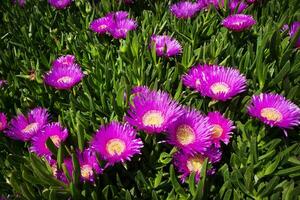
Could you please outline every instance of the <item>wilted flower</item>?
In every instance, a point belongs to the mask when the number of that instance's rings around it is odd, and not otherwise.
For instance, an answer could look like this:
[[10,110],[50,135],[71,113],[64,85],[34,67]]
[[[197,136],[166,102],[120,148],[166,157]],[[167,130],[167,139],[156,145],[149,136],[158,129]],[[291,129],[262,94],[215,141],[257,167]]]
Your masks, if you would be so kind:
[[11,120],[10,125],[7,131],[5,132],[7,136],[17,140],[28,141],[48,123],[49,114],[48,114],[46,109],[38,107],[32,110],[28,113],[27,117],[22,114],[21,114],[17,116]]
[[235,14],[229,16],[224,19],[223,20],[221,24],[230,30],[237,32],[243,31],[243,30],[251,28],[256,22],[254,18],[250,15],[240,14]]
[[262,122],[271,126],[276,126],[282,128],[288,129],[294,126],[298,126],[300,123],[300,108],[289,100],[279,94],[267,93],[262,93],[259,95],[254,95],[248,108],[248,111],[250,115],[257,118],[262,121]]
[[195,2],[195,3],[188,1],[183,1],[176,3],[172,5],[171,4],[170,10],[172,14],[179,18],[185,19],[193,17],[198,12],[203,8],[205,7],[203,4]]
[[48,0],[48,3],[52,6],[57,9],[64,9],[70,5],[71,5],[72,1],[73,0]]
[[202,153],[212,144],[210,139],[211,135],[212,127],[208,122],[208,118],[204,116],[199,112],[195,110],[191,109],[191,110],[186,109],[182,115],[174,122],[169,126],[167,133],[168,143],[172,144],[180,149],[184,152],[198,153]]
[[[204,162],[206,158],[208,159],[208,163],[212,164],[218,162],[221,158],[222,153],[221,153],[219,149],[213,147],[209,149],[204,153],[202,154],[195,154],[180,152],[178,152],[173,156],[174,164],[180,173],[182,173],[181,177],[181,181],[184,182],[189,175],[193,172],[195,172],[195,179],[197,183],[200,179],[200,175],[202,168]],[[214,170],[211,168],[207,170],[207,174],[213,174]]]
[[148,133],[159,133],[167,130],[168,126],[172,123],[177,120],[181,113],[181,107],[175,102],[170,98],[168,94],[163,92],[152,91],[147,93],[142,93],[133,99],[133,103],[130,107],[126,119],[131,125],[136,127],[140,130],[142,130]]
[[239,70],[227,67],[214,65],[203,65],[204,69],[202,70],[201,75],[200,83],[198,87],[200,91],[203,96],[207,96],[215,100],[225,101],[246,90],[246,85],[247,81],[244,75],[240,74]]
[[171,36],[163,35],[153,35],[151,38],[151,45],[153,44],[156,49],[156,53],[158,56],[162,56],[169,57],[175,56],[181,53],[182,52],[182,48],[180,44],[177,40],[170,37]]
[[4,131],[2,130],[6,129],[7,125],[7,119],[5,113],[0,112],[0,131]]
[[133,155],[137,154],[141,154],[140,150],[143,146],[142,140],[136,137],[136,131],[128,124],[121,124],[118,122],[111,122],[109,125],[101,126],[94,136],[91,142],[91,148],[100,154],[102,159],[107,161],[109,165],[113,165],[118,162],[125,162],[126,160],[130,160]]
[[211,136],[212,142],[213,142],[215,147],[220,147],[220,143],[221,141],[226,144],[228,144],[232,133],[232,131],[235,127],[234,128],[233,123],[231,120],[227,119],[220,113],[216,111],[217,112],[209,112],[208,114],[209,122],[213,127]]
[[80,66],[76,64],[72,64],[64,67],[54,67],[46,74],[44,78],[44,82],[48,85],[60,90],[69,89],[71,88],[78,83],[79,83],[84,76],[83,72],[81,70]]
[[57,123],[52,123],[48,124],[41,130],[32,138],[32,146],[30,147],[30,151],[34,152],[39,156],[41,157],[46,156],[44,157],[48,159],[50,158],[52,154],[50,150],[48,148],[46,144],[47,140],[50,138],[55,146],[58,148],[60,147],[61,143],[65,141],[68,136],[68,132],[66,128],[64,128],[59,124],[61,123],[55,122]]

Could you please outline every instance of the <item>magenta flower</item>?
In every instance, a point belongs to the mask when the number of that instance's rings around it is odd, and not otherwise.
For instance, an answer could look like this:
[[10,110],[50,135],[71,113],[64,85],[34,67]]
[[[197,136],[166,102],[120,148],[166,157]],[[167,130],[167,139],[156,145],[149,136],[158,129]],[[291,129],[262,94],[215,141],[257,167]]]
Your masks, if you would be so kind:
[[32,110],[28,113],[27,117],[22,114],[20,114],[11,120],[10,125],[7,131],[5,131],[6,135],[11,138],[14,139],[24,141],[28,141],[45,126],[48,122],[49,115],[46,109],[38,107]]
[[[191,88],[192,89],[198,90],[200,86],[201,80],[202,75],[200,74],[208,67],[204,67],[201,65],[198,65],[194,66],[184,75],[182,77],[183,84],[187,87]],[[206,66],[205,64],[204,66]]]
[[224,0],[198,0],[198,2],[204,2],[207,6],[212,5],[217,9],[221,9],[219,8],[224,6]]
[[125,4],[131,4],[135,2],[132,0],[123,0]]
[[126,38],[128,32],[137,28],[137,24],[135,20],[131,19],[128,18],[128,12],[124,11],[120,11],[116,12],[112,12],[101,18],[95,20],[91,22],[90,27],[91,30],[97,33],[102,34],[106,33],[111,35],[112,36],[116,39]]
[[133,95],[137,95],[150,92],[151,91],[147,86],[141,85],[143,86],[136,86],[132,88],[131,93]]
[[53,159],[49,158],[47,159],[46,159],[51,168],[52,174],[55,178],[65,183],[68,183],[67,179],[64,174],[62,170],[58,169],[57,165],[57,161]]
[[259,95],[254,95],[249,106],[248,107],[248,111],[250,115],[257,118],[267,125],[274,126],[286,129],[289,129],[300,124],[300,108],[289,100],[279,94],[267,93],[262,93]]
[[50,138],[55,146],[58,148],[60,147],[61,143],[65,141],[68,136],[68,131],[66,128],[62,127],[60,123],[57,122],[48,124],[32,138],[32,145],[30,148],[30,152],[35,152],[38,156],[43,157],[44,155],[47,159],[51,157],[52,153],[51,152],[48,148],[46,144],[47,140]]
[[195,3],[188,1],[183,1],[176,3],[172,5],[171,5],[170,9],[171,13],[177,17],[178,18],[185,19],[190,18],[196,15],[196,13],[200,11],[203,7],[204,9],[204,5],[196,2],[197,3]]
[[250,15],[240,14],[235,14],[229,16],[224,19],[223,20],[221,24],[227,28],[228,29],[236,32],[240,32],[246,29],[248,29],[252,27],[256,22],[254,18]]
[[[173,158],[175,167],[177,168],[180,173],[182,173],[181,178],[180,178],[182,182],[185,182],[186,178],[193,172],[197,173],[196,174],[195,179],[197,183],[200,179],[200,175],[203,164],[206,158],[208,158],[208,163],[212,164],[218,162],[221,158],[222,153],[221,153],[219,149],[215,148],[209,148],[205,153],[201,154],[193,154],[181,152],[177,152],[174,156]],[[214,170],[212,168],[208,168],[207,173],[208,174],[213,174]]]
[[48,73],[47,72],[44,78],[44,82],[48,85],[60,90],[66,90],[72,88],[72,87],[80,82],[84,76],[83,72],[81,70],[80,66],[76,64],[73,64],[68,66],[62,67],[56,67],[52,68]]
[[7,81],[5,80],[0,80],[0,90],[1,88],[2,87],[7,84]]
[[236,13],[238,14],[243,12],[248,6],[249,5],[242,0],[230,0],[229,3],[229,7],[231,11],[231,14]]
[[91,149],[86,149],[82,152],[77,154],[79,155],[78,156],[80,167],[81,175],[81,179],[84,181],[94,182],[95,174],[95,173],[98,174],[102,173],[103,169],[101,169],[98,163],[97,157],[95,152],[91,151]]
[[111,12],[106,15],[108,17],[115,21],[124,20],[122,19],[127,19],[129,15],[130,14],[126,11],[118,11],[116,12]]
[[102,158],[108,162],[107,165],[113,165],[119,162],[125,162],[126,160],[130,160],[132,156],[136,154],[140,154],[143,146],[142,140],[136,137],[136,131],[128,124],[121,124],[118,122],[111,122],[109,125],[101,126],[94,136],[91,142],[91,148],[100,154]]
[[240,74],[239,70],[227,67],[214,65],[203,65],[204,68],[201,73],[202,74],[199,87],[202,96],[207,96],[215,100],[225,101],[230,99],[240,93],[246,90],[246,85],[247,81],[244,75]]
[[[294,37],[299,29],[300,29],[300,21],[295,21],[297,22],[294,22],[291,24],[289,33],[290,37]],[[300,35],[297,40],[295,46],[297,47],[295,48],[300,48]]]
[[75,64],[75,56],[73,55],[67,54],[69,55],[62,56],[53,61],[52,67],[54,68],[55,67],[67,67],[71,65]]
[[13,0],[12,2],[15,4],[17,4],[21,7],[24,7],[26,2],[26,0]]
[[212,133],[211,136],[212,141],[215,147],[219,148],[220,147],[220,143],[221,141],[226,144],[228,144],[232,133],[232,130],[235,128],[232,121],[228,119],[225,118],[221,113],[217,112],[209,112],[208,114],[209,122],[213,127]]
[[110,28],[109,26],[109,31],[110,33],[115,39],[119,39],[126,38],[128,32],[137,28],[137,24],[135,20],[129,19],[121,19],[123,20],[115,21],[115,22]]
[[113,22],[112,18],[107,16],[101,18],[99,18],[91,22],[90,27],[90,29],[94,32],[98,33],[99,34],[104,34],[108,32],[110,26],[111,27],[113,23]]
[[151,40],[151,44],[155,45],[157,55],[163,57],[170,57],[175,56],[181,53],[182,52],[182,48],[180,44],[177,40],[170,37],[171,36],[163,35],[152,35]]
[[192,110],[184,110],[184,113],[174,122],[170,125],[167,132],[168,142],[169,143],[179,148],[184,152],[198,153],[202,153],[212,144],[210,139],[211,135],[212,127],[208,122],[208,118],[204,116],[199,112],[195,110],[191,109]]
[[[86,182],[94,182],[95,180],[95,175],[97,174],[101,174],[104,170],[99,166],[98,161],[96,155],[97,154],[90,149],[85,149],[83,152],[77,151],[77,157],[79,162],[80,168],[80,177],[81,181]],[[72,175],[74,168],[71,158],[65,158],[64,163],[70,176],[72,177]],[[68,183],[67,177],[63,174],[59,179],[66,183]]]
[[5,113],[0,112],[0,132],[4,130],[5,128],[6,130],[7,124],[7,119]]
[[72,1],[73,0],[48,0],[48,3],[52,6],[57,9],[64,9],[70,5],[71,5]]
[[181,114],[181,107],[175,102],[170,98],[168,94],[160,91],[152,91],[147,93],[139,93],[141,94],[136,96],[133,100],[133,104],[131,105],[127,115],[125,118],[131,125],[136,127],[140,130],[142,130],[149,134],[154,133],[159,133],[167,130],[168,126],[172,123],[177,120],[177,119]]

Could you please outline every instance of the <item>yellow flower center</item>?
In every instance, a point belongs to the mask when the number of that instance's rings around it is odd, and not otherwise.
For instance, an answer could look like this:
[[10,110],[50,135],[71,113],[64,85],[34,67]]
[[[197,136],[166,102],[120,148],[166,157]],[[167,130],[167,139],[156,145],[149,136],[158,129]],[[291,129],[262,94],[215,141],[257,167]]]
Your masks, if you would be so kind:
[[143,115],[142,120],[142,121],[145,126],[152,126],[159,127],[163,124],[164,120],[164,118],[161,112],[160,111],[152,110],[147,112]]
[[222,82],[219,82],[212,84],[210,88],[213,93],[216,94],[221,93],[225,93],[225,94],[229,92],[230,88],[226,83]]
[[107,142],[106,147],[107,152],[112,156],[117,155],[121,155],[125,150],[126,146],[124,142],[120,139],[114,138],[116,139],[112,139]]
[[58,147],[60,146],[61,141],[58,135],[52,135],[54,136],[50,136],[50,138],[55,146]]
[[57,174],[57,165],[55,164],[54,163],[51,167],[53,176],[56,176]]
[[261,116],[265,118],[270,121],[274,121],[277,122],[281,121],[283,117],[282,115],[277,109],[273,108],[263,108],[261,111]]
[[213,131],[212,138],[218,138],[222,135],[223,131],[222,127],[221,126],[217,124],[213,124],[213,128],[212,133]]
[[91,176],[93,175],[93,168],[89,165],[86,164],[86,165],[81,166],[80,170],[81,168],[81,175],[82,177],[87,179]]
[[68,76],[64,76],[60,78],[56,81],[59,83],[70,83],[72,81],[72,77]]
[[202,167],[202,165],[204,161],[204,158],[200,155],[196,155],[198,156],[192,157],[189,159],[188,159],[187,163],[187,167],[190,172],[199,172],[200,174]]
[[99,26],[99,29],[106,29],[107,27],[107,25],[103,24]]
[[195,135],[193,130],[190,126],[186,125],[181,125],[177,128],[176,133],[176,138],[179,143],[183,145],[187,145],[192,143],[195,139]]
[[22,130],[23,133],[29,133],[37,130],[38,128],[38,123],[36,122],[29,124],[23,129]]

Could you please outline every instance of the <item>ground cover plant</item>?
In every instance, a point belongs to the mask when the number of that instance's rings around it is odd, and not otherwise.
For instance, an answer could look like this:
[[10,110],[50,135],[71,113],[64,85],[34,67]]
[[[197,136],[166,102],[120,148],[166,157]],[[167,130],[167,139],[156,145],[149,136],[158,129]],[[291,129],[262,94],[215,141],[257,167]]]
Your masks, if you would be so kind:
[[18,0],[12,1],[0,1],[0,198],[7,199],[225,199],[298,199],[300,195],[300,107],[300,30],[300,3],[296,0],[285,1],[267,0],[216,0],[182,1],[160,0],[105,0],[101,1],[91,0]]

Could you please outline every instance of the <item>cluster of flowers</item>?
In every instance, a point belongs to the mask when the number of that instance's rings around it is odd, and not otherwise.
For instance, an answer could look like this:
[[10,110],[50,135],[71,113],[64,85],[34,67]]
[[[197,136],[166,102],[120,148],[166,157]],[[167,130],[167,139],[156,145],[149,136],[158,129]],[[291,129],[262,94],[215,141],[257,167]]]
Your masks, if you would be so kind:
[[[123,124],[116,121],[100,127],[93,137],[88,148],[81,152],[77,150],[81,173],[81,180],[86,181],[94,181],[95,175],[102,173],[105,168],[119,162],[124,162],[136,154],[141,154],[140,150],[143,146],[142,140],[138,138],[136,130],[143,131],[148,134],[166,133],[167,142],[179,150],[174,156],[174,164],[182,174],[181,178],[183,182],[191,172],[196,172],[196,180],[200,179],[200,172],[204,161],[207,157],[210,164],[218,162],[221,158],[221,142],[228,144],[234,127],[232,121],[225,118],[219,111],[211,112],[206,116],[194,109],[185,107],[176,102],[165,92],[151,90],[145,86],[139,86],[132,89],[132,102],[125,118],[127,122]],[[6,135],[14,139],[31,142],[30,150],[38,155],[47,159],[52,167],[54,175],[59,179],[65,182],[71,181],[58,167],[46,143],[49,138],[57,148],[68,138],[68,131],[57,122],[50,122],[47,110],[43,108],[36,108],[28,112],[27,116],[20,114],[11,120],[8,126],[6,117],[4,113],[0,113],[0,131],[4,131]],[[203,96],[211,98],[215,101],[226,101],[246,90],[246,78],[236,69],[213,65],[198,65],[190,69],[188,73],[183,76],[183,82],[186,86],[196,90]],[[254,95],[248,107],[248,111],[250,115],[259,119],[266,124],[286,129],[291,128],[300,124],[300,108],[279,94],[263,93],[258,95]],[[81,81],[84,76],[79,65],[75,63],[75,58],[72,54],[55,59],[49,72],[45,74],[44,83],[58,89],[69,89]],[[104,17],[94,20],[90,25],[91,30],[100,34],[109,34],[116,39],[125,38],[128,32],[137,28],[136,21],[128,18],[128,13],[124,11],[110,12]],[[222,21],[222,25],[233,31],[241,31],[249,28],[256,23],[252,16],[232,13],[241,13],[247,6],[246,1],[230,0],[229,5],[232,14]],[[212,4],[217,8],[224,6],[224,1],[213,0],[199,1],[194,3],[185,1],[177,3],[171,6],[170,10],[177,18],[189,18],[194,16],[198,11]],[[175,56],[182,52],[182,47],[178,41],[166,35],[152,35],[150,47],[155,46],[157,55],[167,57]],[[58,9],[63,9],[70,4],[72,0],[48,0],[51,5]],[[300,22],[296,22],[291,25],[289,32],[291,37],[295,35],[300,26]],[[64,163],[70,175],[73,171],[72,158],[65,158]],[[97,154],[100,154],[100,159],[107,162],[104,167],[99,165]],[[209,173],[213,173],[214,169],[210,168]],[[295,45],[299,45],[300,37]],[[6,82],[1,81],[0,87]],[[253,3],[253,0],[249,0],[247,3]]]
[[90,27],[91,30],[99,34],[105,34],[105,33],[110,35],[116,39],[125,38],[128,32],[137,28],[137,24],[135,20],[131,19],[128,18],[128,12],[124,11],[118,11],[116,12],[112,12],[101,18],[99,18],[91,22]]
[[[206,116],[194,109],[183,106],[172,100],[168,93],[160,91],[155,91],[151,90],[145,86],[137,86],[132,91],[133,99],[125,119],[128,123],[140,130],[148,134],[154,134],[165,133],[167,138],[167,142],[178,149],[173,158],[178,171],[182,173],[181,180],[185,181],[186,177],[192,172],[196,173],[196,180],[199,181],[202,165],[206,158],[207,158],[210,164],[218,162],[221,158],[221,152],[220,147],[221,142],[228,144],[234,127],[232,121],[225,118],[220,112],[211,112]],[[213,173],[214,171],[212,167],[207,173]]]
[[[242,75],[241,75],[237,69],[228,68],[223,66],[209,65],[198,65],[193,67],[182,77],[184,85],[199,92],[203,96],[209,97],[213,100],[225,101],[230,99],[241,92],[245,91],[246,87],[246,78]],[[254,95],[248,107],[248,111],[250,115],[259,119],[270,126],[276,126],[285,129],[291,128],[300,124],[300,108],[279,94],[267,93],[263,93],[258,95]]]
[[[129,160],[135,154],[139,154],[143,144],[141,139],[136,138],[136,132],[130,125],[117,122],[113,122],[105,126],[101,126],[94,136],[88,148],[81,152],[77,149],[77,155],[80,166],[81,174],[81,180],[86,181],[94,181],[95,175],[102,173],[103,170],[100,166],[96,154],[97,151],[102,159],[107,162],[105,168],[118,162],[125,162],[125,160]],[[30,151],[35,153],[39,156],[44,158],[48,161],[52,168],[54,176],[67,183],[70,181],[62,170],[58,170],[57,163],[53,158],[52,152],[47,147],[46,142],[50,139],[57,148],[66,140],[69,134],[67,129],[61,126],[60,122],[49,122],[49,115],[46,109],[38,107],[30,111],[27,116],[20,114],[11,120],[9,125],[7,128],[7,120],[4,113],[0,113],[0,131],[3,131],[10,138],[22,141],[27,141],[31,142]],[[69,174],[72,174],[74,169],[71,157],[65,157],[64,162]]]
[[[212,5],[213,6],[217,9],[219,9],[225,5],[224,0],[219,1],[217,0],[199,0],[195,2],[189,1],[181,1],[170,6],[170,10],[172,14],[178,18],[185,19],[193,17],[200,11],[206,9],[210,6]],[[237,13],[242,13],[248,6],[248,4],[251,4],[255,2],[253,1],[248,1],[246,2],[242,0],[229,0],[228,3],[231,14]]]
[[[224,19],[221,24],[227,28],[233,31],[238,31],[236,32],[242,31],[246,29],[248,29],[256,23],[255,19],[250,15],[240,14],[241,13],[247,8],[249,3],[253,3],[254,2],[249,2],[247,3],[243,1],[239,0],[231,0],[229,2],[228,0],[229,7],[232,15],[229,16]],[[220,1],[208,1],[198,0],[197,2],[183,1],[171,5],[170,9],[171,13],[177,17],[178,18],[185,19],[190,18],[194,16],[201,10],[205,9],[209,6],[212,5],[219,9],[221,5],[223,8],[224,4],[224,1],[218,2]]]

